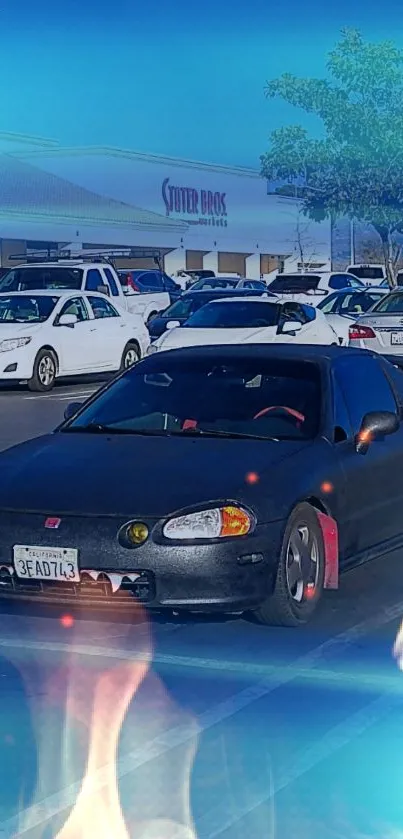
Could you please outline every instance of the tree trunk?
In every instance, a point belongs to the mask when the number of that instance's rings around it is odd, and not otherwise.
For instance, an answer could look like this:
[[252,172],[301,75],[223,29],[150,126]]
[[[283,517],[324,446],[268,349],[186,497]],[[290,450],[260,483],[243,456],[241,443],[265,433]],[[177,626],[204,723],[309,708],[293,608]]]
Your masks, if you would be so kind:
[[397,283],[394,260],[394,246],[391,231],[389,228],[376,228],[381,238],[387,281],[391,290],[397,287]]

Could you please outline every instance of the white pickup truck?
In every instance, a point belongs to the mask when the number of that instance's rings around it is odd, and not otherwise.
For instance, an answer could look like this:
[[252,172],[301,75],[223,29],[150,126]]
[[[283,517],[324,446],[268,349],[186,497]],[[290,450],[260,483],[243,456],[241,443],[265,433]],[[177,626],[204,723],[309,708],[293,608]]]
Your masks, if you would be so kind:
[[139,293],[131,290],[124,291],[116,271],[111,264],[104,261],[96,261],[90,262],[80,259],[71,259],[19,264],[9,270],[0,280],[0,292],[29,291],[39,291],[43,289],[61,289],[91,291],[108,295],[119,308],[141,315],[145,322],[168,307],[171,301],[168,292],[151,292]]

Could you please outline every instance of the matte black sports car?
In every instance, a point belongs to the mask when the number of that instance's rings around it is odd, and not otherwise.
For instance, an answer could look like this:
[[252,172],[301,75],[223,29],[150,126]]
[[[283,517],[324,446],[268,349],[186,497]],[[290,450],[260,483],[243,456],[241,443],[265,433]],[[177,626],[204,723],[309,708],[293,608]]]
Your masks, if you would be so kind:
[[338,586],[338,567],[343,570],[403,545],[403,429],[400,424],[403,401],[403,373],[383,358],[369,352],[338,347],[246,345],[189,348],[152,355],[112,381],[51,434],[0,453],[0,588],[3,594],[53,599],[125,602],[132,597],[153,609],[241,612],[253,610],[260,622],[297,626],[307,621],[317,606],[323,589]]

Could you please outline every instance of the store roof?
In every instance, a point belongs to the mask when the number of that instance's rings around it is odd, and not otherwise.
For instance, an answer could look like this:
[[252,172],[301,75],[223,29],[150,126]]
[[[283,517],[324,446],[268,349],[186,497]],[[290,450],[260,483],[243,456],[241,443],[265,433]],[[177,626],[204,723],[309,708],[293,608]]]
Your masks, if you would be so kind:
[[55,157],[82,157],[97,156],[115,158],[123,158],[165,165],[211,171],[223,174],[227,174],[257,179],[261,179],[260,171],[256,168],[246,167],[212,163],[190,159],[173,157],[109,146],[88,146],[66,147],[60,145],[49,148],[40,148],[27,151],[15,151],[16,157],[38,159],[42,157],[50,158]]
[[29,216],[31,220],[55,220],[85,223],[145,227],[149,229],[157,227],[172,230],[186,230],[186,224],[168,218],[164,216],[96,193],[74,184],[67,180],[40,169],[12,155],[0,154],[0,216],[16,217]]

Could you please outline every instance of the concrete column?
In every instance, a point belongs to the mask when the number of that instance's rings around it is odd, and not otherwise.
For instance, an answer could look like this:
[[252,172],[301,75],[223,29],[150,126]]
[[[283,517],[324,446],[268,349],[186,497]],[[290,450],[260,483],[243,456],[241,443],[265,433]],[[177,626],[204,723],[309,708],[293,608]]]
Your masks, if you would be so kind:
[[246,278],[251,279],[260,279],[260,253],[255,253],[246,257],[245,262],[245,274]]
[[212,251],[207,253],[203,257],[203,269],[213,270],[214,272],[218,273],[218,251]]
[[179,270],[184,270],[186,266],[186,252],[184,248],[179,248],[165,254],[164,261],[164,265],[166,274],[172,275]]

